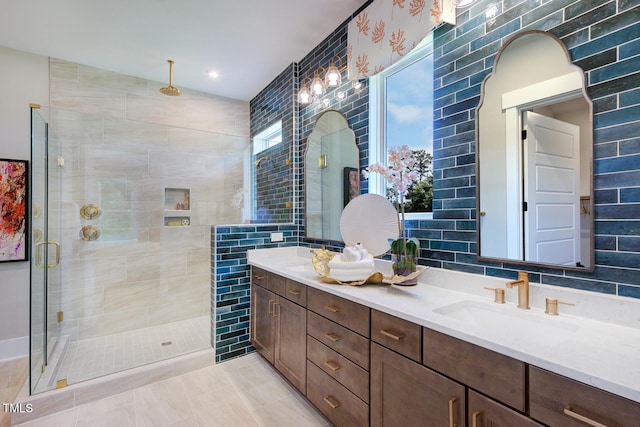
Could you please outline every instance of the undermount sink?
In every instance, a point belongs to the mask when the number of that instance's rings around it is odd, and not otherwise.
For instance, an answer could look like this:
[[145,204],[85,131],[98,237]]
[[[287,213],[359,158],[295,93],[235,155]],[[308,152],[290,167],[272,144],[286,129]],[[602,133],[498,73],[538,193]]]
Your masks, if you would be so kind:
[[435,309],[432,312],[476,326],[480,328],[495,331],[513,336],[521,336],[527,339],[536,340],[541,343],[555,344],[565,341],[573,337],[580,327],[576,324],[560,319],[555,316],[549,316],[536,312],[518,309],[514,306],[465,300]]

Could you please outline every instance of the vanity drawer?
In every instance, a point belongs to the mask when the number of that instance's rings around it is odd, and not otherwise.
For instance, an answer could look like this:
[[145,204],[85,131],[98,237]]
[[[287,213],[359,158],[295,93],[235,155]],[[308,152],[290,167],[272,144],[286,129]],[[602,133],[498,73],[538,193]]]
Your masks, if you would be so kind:
[[369,426],[369,406],[335,380],[328,375],[314,364],[307,360],[307,398],[333,423],[338,427]]
[[308,288],[308,296],[307,305],[309,309],[350,329],[366,337],[369,337],[370,317],[370,309],[367,307],[328,293],[312,288]]
[[369,403],[369,373],[365,370],[338,353],[324,345],[311,336],[307,336],[307,358],[321,369],[327,374],[339,382],[365,402]]
[[319,341],[357,364],[368,371],[369,368],[369,340],[359,335],[354,332],[310,311],[307,311],[307,333]]
[[287,278],[285,285],[285,292],[284,297],[290,300],[301,306],[306,307],[307,303],[307,286],[298,282],[288,279]]
[[529,366],[530,394],[530,416],[550,426],[582,427],[588,424],[577,420],[575,416],[582,416],[606,426],[629,427],[638,427],[640,420],[640,403],[635,402],[565,377],[555,374],[534,366]]
[[523,362],[481,347],[423,327],[423,364],[520,411],[525,412],[525,383],[526,366]]
[[278,275],[256,267],[252,267],[252,283],[258,285],[279,295],[283,296],[285,295],[286,281],[284,277]]
[[371,317],[371,330],[372,340],[413,360],[420,363],[422,354],[421,341],[422,330],[421,326],[376,310],[372,310]]

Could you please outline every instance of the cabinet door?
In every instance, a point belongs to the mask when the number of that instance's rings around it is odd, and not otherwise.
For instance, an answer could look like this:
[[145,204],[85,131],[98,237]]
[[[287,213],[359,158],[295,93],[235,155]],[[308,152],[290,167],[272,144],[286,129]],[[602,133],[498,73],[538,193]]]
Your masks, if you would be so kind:
[[275,338],[276,342],[275,346],[274,365],[295,387],[303,393],[306,393],[306,309],[282,297],[276,297],[276,302],[274,307],[275,329]]
[[542,427],[542,425],[519,413],[472,390],[469,390],[468,397],[468,424],[472,427],[510,427],[514,426],[523,427]]
[[415,362],[376,344],[371,343],[371,394],[370,398],[371,416],[371,426],[444,426],[455,425],[459,427],[465,427],[465,387]]
[[276,297],[273,293],[259,286],[252,285],[251,316],[251,342],[258,352],[269,361],[273,364],[274,358],[275,339],[274,332],[274,320],[273,313]]

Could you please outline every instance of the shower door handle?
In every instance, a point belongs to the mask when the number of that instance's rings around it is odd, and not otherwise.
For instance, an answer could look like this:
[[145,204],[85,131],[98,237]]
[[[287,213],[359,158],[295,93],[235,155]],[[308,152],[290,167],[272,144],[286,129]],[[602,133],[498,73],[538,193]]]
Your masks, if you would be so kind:
[[36,266],[40,268],[45,268],[43,261],[42,263],[41,247],[46,245],[47,246],[52,244],[55,245],[56,250],[55,255],[55,259],[54,263],[45,265],[47,268],[51,268],[55,267],[59,265],[60,257],[60,246],[59,242],[51,241],[45,242],[40,242],[36,244]]

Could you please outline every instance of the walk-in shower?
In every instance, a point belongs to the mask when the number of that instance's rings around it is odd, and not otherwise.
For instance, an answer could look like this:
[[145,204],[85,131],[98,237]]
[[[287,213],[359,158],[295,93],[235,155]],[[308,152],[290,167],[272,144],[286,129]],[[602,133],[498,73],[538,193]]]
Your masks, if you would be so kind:
[[30,390],[33,394],[210,347],[211,315],[210,224],[240,223],[241,212],[229,201],[243,184],[243,153],[248,147],[248,138],[103,115],[32,106],[31,212],[31,259]]

